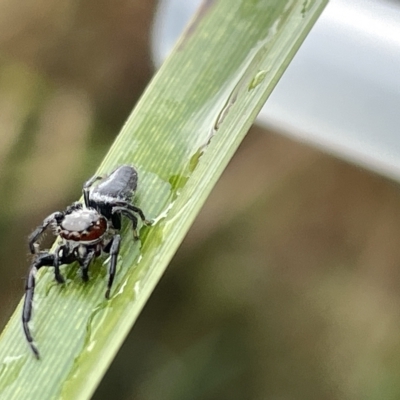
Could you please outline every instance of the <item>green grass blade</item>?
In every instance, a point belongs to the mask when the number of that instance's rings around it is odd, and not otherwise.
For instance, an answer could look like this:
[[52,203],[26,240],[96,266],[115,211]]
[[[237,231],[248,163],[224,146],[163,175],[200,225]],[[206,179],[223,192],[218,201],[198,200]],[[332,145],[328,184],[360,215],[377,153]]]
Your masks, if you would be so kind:
[[104,173],[123,163],[133,163],[139,171],[139,186],[135,202],[155,224],[151,227],[143,227],[140,231],[141,241],[133,244],[129,226],[125,226],[117,278],[109,301],[104,300],[106,268],[100,259],[91,268],[91,280],[86,284],[82,283],[75,268],[63,268],[68,283],[62,287],[55,284],[51,270],[39,274],[32,328],[42,359],[38,362],[32,355],[23,336],[20,322],[21,306],[15,312],[0,339],[0,399],[85,399],[89,398],[130,329],[212,188],[303,39],[326,4],[326,0],[207,0],[170,57],[153,80],[114,144],[99,171]]

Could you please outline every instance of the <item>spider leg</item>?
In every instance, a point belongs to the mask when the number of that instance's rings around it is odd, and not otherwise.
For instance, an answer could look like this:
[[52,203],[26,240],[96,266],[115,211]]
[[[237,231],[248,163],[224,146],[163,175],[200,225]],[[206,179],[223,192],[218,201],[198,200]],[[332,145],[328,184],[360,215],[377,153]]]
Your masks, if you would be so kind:
[[83,281],[87,282],[89,279],[89,277],[88,272],[91,261],[95,258],[96,254],[95,250],[93,249],[92,249],[88,251],[87,252],[83,258],[79,260],[80,264],[82,273],[82,277]]
[[134,212],[138,214],[142,220],[145,225],[151,225],[151,222],[147,220],[142,210],[138,207],[134,206],[131,204],[127,202],[118,202],[116,205],[122,208],[124,208]]
[[64,213],[67,215],[67,214],[71,214],[73,212],[77,210],[81,210],[83,207],[82,203],[78,202],[75,202],[68,206]]
[[120,250],[120,246],[121,238],[119,234],[117,234],[112,238],[111,243],[111,245],[109,251],[110,255],[109,276],[106,293],[105,292],[105,296],[108,300],[110,297],[110,293],[113,282],[115,277],[119,251]]
[[30,266],[28,276],[26,280],[22,319],[25,336],[36,358],[39,359],[40,357],[39,351],[33,341],[33,337],[32,336],[28,325],[31,319],[32,313],[32,309],[35,287],[35,277],[37,272],[41,267],[46,266],[53,266],[55,257],[54,255],[47,252],[43,252],[38,254]]
[[136,228],[138,223],[137,217],[133,214],[133,212],[126,208],[117,206],[112,208],[112,213],[114,214],[118,214],[126,216],[127,218],[131,220],[134,240],[138,240],[139,236]]
[[56,281],[61,284],[65,283],[65,280],[60,271],[60,266],[63,262],[67,262],[70,261],[65,259],[65,255],[69,253],[67,253],[68,249],[67,248],[64,244],[57,247],[54,253],[54,263],[53,261],[54,268],[54,272]]
[[29,245],[30,252],[33,254],[38,254],[39,252],[39,247],[37,242],[40,237],[52,222],[56,222],[62,219],[64,215],[64,213],[60,212],[55,212],[47,217],[43,222],[43,223],[36,228],[29,237],[28,241]]
[[111,211],[111,220],[113,228],[118,231],[121,229],[121,213],[117,212],[113,213],[112,208]]
[[89,179],[89,180],[85,182],[83,186],[83,190],[84,200],[86,207],[90,207],[90,202],[89,198],[90,190],[91,186],[98,180],[102,179],[102,177],[100,176],[94,175],[94,176]]

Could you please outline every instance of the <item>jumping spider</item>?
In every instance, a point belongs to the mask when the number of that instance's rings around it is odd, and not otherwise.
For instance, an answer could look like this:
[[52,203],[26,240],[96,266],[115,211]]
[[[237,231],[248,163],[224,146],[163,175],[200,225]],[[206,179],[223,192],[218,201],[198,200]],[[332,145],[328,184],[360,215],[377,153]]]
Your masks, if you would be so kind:
[[[132,224],[134,239],[138,239],[138,234],[136,230],[138,222],[136,213],[147,226],[151,224],[146,219],[141,209],[131,204],[137,185],[137,172],[131,165],[124,165],[117,168],[106,177],[94,176],[83,185],[84,206],[76,201],[62,212],[55,212],[44,219],[43,223],[36,228],[29,238],[29,248],[34,257],[26,281],[22,320],[25,336],[36,358],[40,358],[39,351],[35,345],[28,325],[32,314],[32,308],[35,286],[35,277],[38,270],[42,267],[54,267],[55,280],[59,283],[64,283],[64,279],[60,272],[60,265],[79,262],[84,282],[89,279],[88,272],[91,261],[103,252],[110,254],[109,275],[105,298],[109,298],[112,285],[114,280],[121,239],[120,234],[122,216],[128,217]],[[38,241],[48,227],[52,228],[53,233],[61,239],[54,252],[41,251]],[[98,184],[93,186],[98,179]]]

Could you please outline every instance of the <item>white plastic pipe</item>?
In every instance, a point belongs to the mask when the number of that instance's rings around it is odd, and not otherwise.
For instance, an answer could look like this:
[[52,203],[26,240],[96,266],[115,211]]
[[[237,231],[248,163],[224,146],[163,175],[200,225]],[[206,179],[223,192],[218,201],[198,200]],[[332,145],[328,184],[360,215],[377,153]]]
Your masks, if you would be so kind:
[[[258,123],[274,128],[283,133],[312,144],[341,157],[400,181],[400,3],[388,0],[331,0],[318,21],[303,44],[259,115]],[[159,65],[168,53],[193,12],[201,2],[200,0],[162,0],[154,23],[153,47],[155,63]]]

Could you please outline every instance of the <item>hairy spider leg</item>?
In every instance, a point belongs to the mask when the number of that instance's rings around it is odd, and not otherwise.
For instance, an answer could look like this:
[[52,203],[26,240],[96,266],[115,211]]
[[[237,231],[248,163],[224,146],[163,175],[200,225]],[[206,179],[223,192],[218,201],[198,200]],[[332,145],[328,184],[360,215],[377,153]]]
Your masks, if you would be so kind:
[[[54,253],[54,264],[53,262],[55,278],[57,282],[61,284],[65,283],[65,280],[60,271],[60,266],[62,263],[61,261],[63,258],[64,251],[66,246],[64,244],[57,247]],[[61,253],[61,258],[60,256]]]
[[40,357],[39,352],[33,341],[28,324],[30,322],[32,314],[32,309],[35,287],[35,277],[38,270],[42,267],[54,267],[55,278],[58,283],[64,283],[65,281],[62,275],[61,275],[59,267],[63,264],[70,264],[76,261],[80,263],[82,270],[82,277],[84,281],[88,281],[88,270],[90,263],[96,255],[95,249],[89,250],[83,257],[79,257],[75,252],[71,252],[69,246],[64,243],[56,248],[55,253],[43,252],[37,254],[30,267],[27,279],[26,278],[25,294],[22,319],[24,332],[27,340],[33,352],[38,360]]
[[105,247],[104,251],[108,252],[109,249],[110,258],[109,273],[109,278],[107,288],[105,295],[105,296],[108,300],[110,297],[110,293],[113,282],[115,277],[119,251],[120,250],[121,236],[118,234],[116,234],[107,246],[107,250]]
[[34,343],[28,324],[31,319],[32,314],[32,310],[33,300],[35,288],[35,277],[37,272],[41,267],[46,266],[54,266],[55,255],[47,252],[44,252],[37,255],[30,267],[25,287],[25,295],[23,309],[22,319],[25,336],[36,358],[40,360],[40,355],[38,350]]
[[88,282],[89,278],[88,272],[90,264],[95,257],[96,257],[96,253],[95,249],[90,249],[86,254],[84,257],[79,259],[79,263],[81,267],[82,277],[83,281]]
[[134,240],[138,240],[139,236],[136,228],[137,228],[138,221],[136,217],[133,213],[133,212],[126,208],[117,206],[112,208],[112,212],[113,216],[118,214],[118,216],[123,215],[130,219],[132,223],[132,228]]
[[68,206],[64,212],[65,215],[71,214],[72,212],[83,209],[83,204],[77,201]]
[[54,213],[45,218],[42,224],[37,227],[28,238],[29,247],[31,254],[37,254],[39,251],[38,247],[38,243],[37,243],[40,237],[52,222],[60,220],[64,215],[64,213],[60,212],[54,212]]
[[31,234],[28,239],[29,247],[31,254],[38,254],[39,250],[38,241],[44,232],[52,223],[59,224],[65,216],[65,215],[77,210],[82,209],[82,204],[78,202],[75,202],[67,208],[65,212],[61,212],[57,211],[51,214],[44,219],[43,223],[36,228]]
[[120,202],[116,202],[114,207],[112,208],[114,209],[118,207],[119,208],[123,209],[127,209],[138,214],[142,220],[145,225],[149,225],[149,227],[152,223],[151,221],[147,220],[142,210],[138,207],[131,204],[127,202],[122,202],[118,201]]
[[118,206],[126,208],[138,214],[142,220],[145,225],[151,225],[151,221],[147,220],[143,212],[140,208],[126,202],[122,203],[119,202],[117,205]]
[[89,180],[85,182],[83,186],[83,190],[84,200],[86,207],[90,207],[90,198],[89,200],[90,194],[90,189],[94,183],[98,180],[103,179],[103,177],[102,176],[94,175]]

